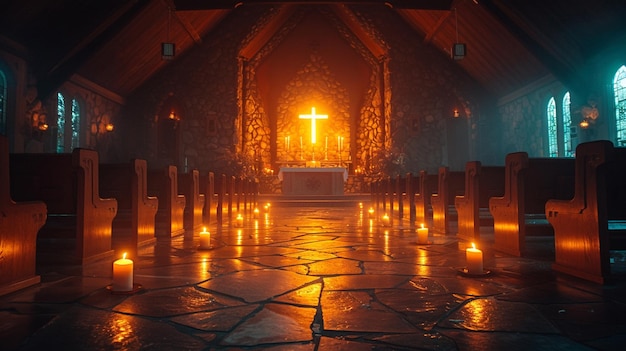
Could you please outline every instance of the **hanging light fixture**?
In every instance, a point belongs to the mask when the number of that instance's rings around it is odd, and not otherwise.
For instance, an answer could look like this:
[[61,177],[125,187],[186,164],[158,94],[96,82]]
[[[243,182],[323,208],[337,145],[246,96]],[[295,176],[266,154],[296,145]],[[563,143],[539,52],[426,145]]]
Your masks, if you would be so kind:
[[171,60],[174,58],[175,54],[175,44],[171,42],[170,41],[170,25],[171,13],[171,9],[168,5],[167,29],[167,41],[162,43],[161,47],[162,59],[165,60]]
[[454,60],[460,60],[464,58],[466,54],[466,44],[462,43],[459,43],[458,36],[458,22],[457,11],[456,7],[454,8],[455,18],[455,19],[456,42],[452,45],[451,55]]

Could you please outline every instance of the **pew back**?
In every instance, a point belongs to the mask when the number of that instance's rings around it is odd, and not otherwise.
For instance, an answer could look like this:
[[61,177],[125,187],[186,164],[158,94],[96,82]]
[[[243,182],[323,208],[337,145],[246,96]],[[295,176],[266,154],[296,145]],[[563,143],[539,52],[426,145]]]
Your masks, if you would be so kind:
[[575,189],[573,197],[568,200],[553,199],[546,202],[545,209],[547,217],[554,228],[555,240],[555,261],[552,267],[558,271],[584,279],[603,284],[612,280],[610,257],[610,251],[626,249],[626,184],[626,148],[614,148],[610,141],[602,140],[580,144],[576,150],[576,166]]
[[0,136],[0,253],[1,257],[0,272],[0,296],[13,292],[40,282],[40,276],[36,274],[36,247],[37,233],[45,223],[47,216],[47,211],[45,203],[41,201],[15,202],[10,195],[9,144],[7,137]]
[[[101,198],[99,194],[99,167],[97,151],[77,148],[70,154],[11,154],[11,164],[12,194],[14,198],[23,201],[41,200],[46,203],[48,210],[48,218],[38,237],[38,245],[49,250],[43,251],[38,248],[38,259],[48,262],[87,264],[113,255],[111,244],[112,221],[117,212],[117,200],[112,198]],[[59,252],[71,250],[65,255]]]

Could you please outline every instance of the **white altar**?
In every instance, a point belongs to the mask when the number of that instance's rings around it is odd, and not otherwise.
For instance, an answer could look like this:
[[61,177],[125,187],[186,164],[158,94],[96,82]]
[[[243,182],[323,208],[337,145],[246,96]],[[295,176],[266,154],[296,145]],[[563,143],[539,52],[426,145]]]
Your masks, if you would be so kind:
[[282,183],[282,195],[344,195],[344,183],[348,178],[348,172],[346,168],[342,167],[281,167],[278,176]]

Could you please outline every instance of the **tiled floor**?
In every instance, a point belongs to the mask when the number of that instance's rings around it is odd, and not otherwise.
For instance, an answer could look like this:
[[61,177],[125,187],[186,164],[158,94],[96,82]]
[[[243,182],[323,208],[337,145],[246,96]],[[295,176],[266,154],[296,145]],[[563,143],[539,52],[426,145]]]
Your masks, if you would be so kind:
[[134,294],[113,294],[107,287],[111,282],[111,262],[96,264],[80,270],[75,267],[40,267],[43,283],[0,298],[0,348],[5,349],[34,350],[219,350],[223,349],[322,350],[624,350],[626,343],[626,283],[603,286],[555,275],[550,268],[551,238],[534,238],[530,243],[535,253],[534,258],[519,258],[494,253],[490,248],[492,237],[486,227],[479,245],[484,251],[487,275],[474,277],[464,275],[466,243],[456,239],[454,235],[431,235],[429,245],[417,245],[415,230],[408,222],[394,221],[389,227],[368,219],[367,205],[341,203],[315,206],[277,204],[258,219],[246,219],[243,228],[212,226],[212,249],[198,250],[198,234],[182,236],[144,248],[135,262],[135,283],[142,288]]

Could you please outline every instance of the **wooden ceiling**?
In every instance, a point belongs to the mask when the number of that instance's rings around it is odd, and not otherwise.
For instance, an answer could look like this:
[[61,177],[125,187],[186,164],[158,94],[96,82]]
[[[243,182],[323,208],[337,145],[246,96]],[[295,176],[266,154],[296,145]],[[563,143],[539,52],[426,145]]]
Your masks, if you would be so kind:
[[467,44],[467,55],[456,63],[498,98],[551,74],[565,83],[577,84],[580,71],[597,52],[608,46],[626,43],[626,0],[573,1],[569,0],[421,0],[355,1],[171,0],[117,0],[95,1],[67,0],[5,0],[0,16],[0,47],[4,50],[28,57],[39,82],[39,96],[44,97],[69,79],[101,87],[122,101],[154,74],[169,63],[161,58],[161,42],[175,42],[177,57],[196,45],[227,16],[236,16],[236,6],[253,6],[257,4],[291,5],[304,4],[326,4],[349,8],[353,4],[390,7],[430,44],[449,55],[453,43],[459,42]]

